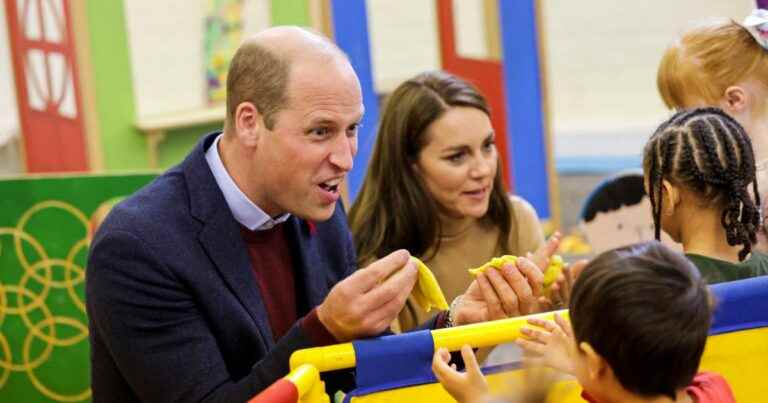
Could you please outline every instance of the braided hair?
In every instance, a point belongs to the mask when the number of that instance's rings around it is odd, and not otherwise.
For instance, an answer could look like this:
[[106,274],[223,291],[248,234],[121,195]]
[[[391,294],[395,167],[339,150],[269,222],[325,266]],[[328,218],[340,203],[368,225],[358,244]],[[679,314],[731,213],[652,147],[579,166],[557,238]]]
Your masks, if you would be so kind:
[[[647,179],[655,229],[655,239],[660,240],[662,201],[661,192],[663,179],[694,191],[703,199],[717,203],[722,208],[721,223],[725,230],[728,244],[732,246],[742,244],[743,248],[739,253],[739,260],[744,260],[751,250],[761,221],[754,155],[750,139],[740,124],[730,116],[718,108],[707,107],[679,111],[660,126],[649,140],[644,149],[643,167]],[[754,197],[747,191],[751,183]]]

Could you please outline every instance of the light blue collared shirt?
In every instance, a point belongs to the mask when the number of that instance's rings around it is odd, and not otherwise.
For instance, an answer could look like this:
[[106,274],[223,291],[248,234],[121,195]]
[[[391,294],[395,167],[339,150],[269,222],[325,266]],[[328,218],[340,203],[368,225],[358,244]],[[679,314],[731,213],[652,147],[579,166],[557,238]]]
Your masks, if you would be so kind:
[[205,157],[217,184],[222,192],[226,202],[234,217],[240,224],[253,231],[267,230],[287,220],[291,215],[286,213],[274,219],[267,214],[247,197],[237,185],[227,171],[220,157],[218,150],[218,144],[223,134],[220,134],[206,152]]

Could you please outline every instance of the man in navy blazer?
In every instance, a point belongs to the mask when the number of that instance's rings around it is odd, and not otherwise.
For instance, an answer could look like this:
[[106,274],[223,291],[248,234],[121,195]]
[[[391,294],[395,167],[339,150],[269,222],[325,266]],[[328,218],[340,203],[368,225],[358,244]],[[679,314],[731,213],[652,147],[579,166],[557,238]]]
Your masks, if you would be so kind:
[[[351,167],[357,144],[357,129],[364,110],[359,82],[345,55],[329,40],[294,27],[268,29],[242,44],[231,62],[227,84],[227,114],[223,132],[207,135],[182,163],[115,207],[94,237],[87,267],[86,298],[90,329],[93,401],[97,402],[144,401],[158,402],[245,401],[287,373],[290,353],[298,349],[347,341],[383,333],[400,311],[416,280],[416,269],[406,251],[397,251],[358,271],[344,212],[338,202],[341,182]],[[455,313],[443,313],[428,326],[452,320],[465,323],[504,317],[499,306],[514,304],[525,279],[519,276],[506,284],[471,286]]]

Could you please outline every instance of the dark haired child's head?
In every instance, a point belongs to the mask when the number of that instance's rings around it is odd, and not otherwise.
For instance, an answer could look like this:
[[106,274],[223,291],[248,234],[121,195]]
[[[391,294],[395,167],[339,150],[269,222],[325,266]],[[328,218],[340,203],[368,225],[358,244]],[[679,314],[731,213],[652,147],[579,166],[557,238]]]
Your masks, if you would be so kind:
[[578,351],[576,375],[583,387],[597,401],[611,401],[627,392],[641,397],[667,396],[674,398],[678,392],[690,384],[697,371],[710,326],[711,312],[710,297],[705,283],[694,266],[682,255],[654,240],[605,252],[591,261],[578,278],[573,288],[570,304],[570,316]]
[[658,240],[662,229],[686,248],[683,232],[692,225],[691,218],[704,217],[706,212],[714,212],[723,229],[714,236],[722,238],[731,246],[742,246],[737,259],[742,260],[750,253],[760,222],[759,197],[755,176],[755,160],[751,142],[741,125],[729,115],[717,108],[698,108],[678,112],[660,126],[647,142],[644,151],[643,166],[646,184],[652,207],[656,238]]

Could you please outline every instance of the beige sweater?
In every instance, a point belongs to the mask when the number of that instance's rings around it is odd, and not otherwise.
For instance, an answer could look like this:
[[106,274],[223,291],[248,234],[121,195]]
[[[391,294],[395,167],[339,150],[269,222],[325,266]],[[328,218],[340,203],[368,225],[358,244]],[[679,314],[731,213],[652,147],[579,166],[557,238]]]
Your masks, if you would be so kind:
[[[499,234],[497,227],[486,227],[478,225],[471,227],[463,233],[441,239],[440,248],[435,256],[424,262],[434,273],[449,304],[457,296],[463,294],[472,281],[467,269],[480,266],[501,253],[496,248]],[[535,210],[529,203],[517,196],[510,197],[514,219],[510,235],[510,253],[514,255],[523,255],[527,252],[533,252],[544,243],[544,235]],[[433,316],[436,312],[428,313],[421,310],[410,297],[399,316],[399,324],[392,326],[396,330],[409,330]]]

